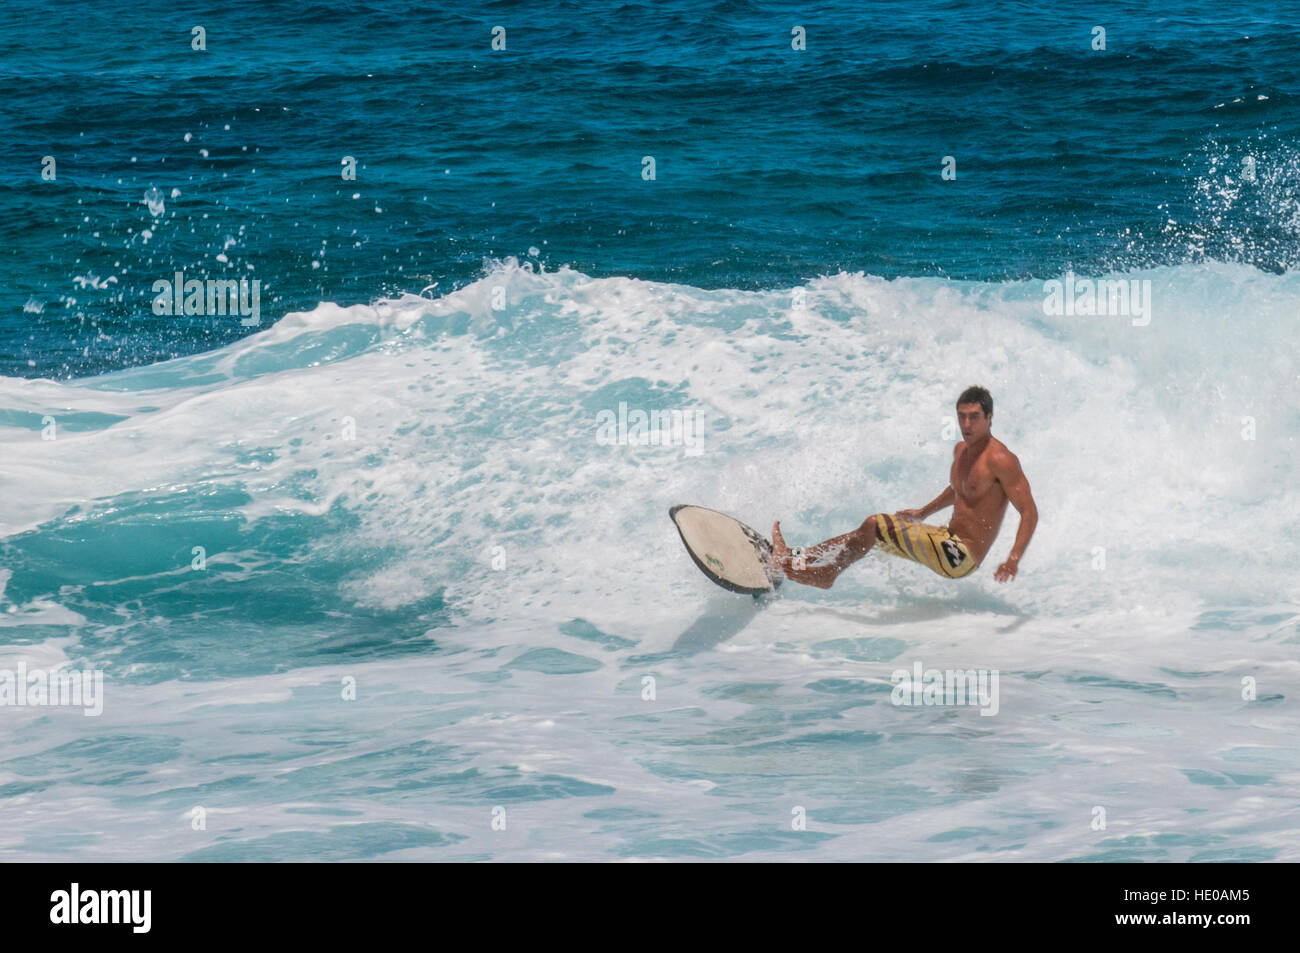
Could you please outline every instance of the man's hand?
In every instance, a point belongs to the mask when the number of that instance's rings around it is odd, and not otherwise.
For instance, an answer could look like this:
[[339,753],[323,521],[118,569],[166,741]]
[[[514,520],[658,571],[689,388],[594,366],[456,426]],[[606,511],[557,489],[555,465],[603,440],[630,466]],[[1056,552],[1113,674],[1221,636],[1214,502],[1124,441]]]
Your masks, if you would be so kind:
[[994,577],[996,581],[1001,582],[1009,581],[1015,578],[1018,566],[1018,557],[1009,557],[1008,560],[1001,564],[996,571]]
[[921,522],[924,518],[924,514],[922,510],[918,509],[905,509],[894,512],[895,516],[908,521]]

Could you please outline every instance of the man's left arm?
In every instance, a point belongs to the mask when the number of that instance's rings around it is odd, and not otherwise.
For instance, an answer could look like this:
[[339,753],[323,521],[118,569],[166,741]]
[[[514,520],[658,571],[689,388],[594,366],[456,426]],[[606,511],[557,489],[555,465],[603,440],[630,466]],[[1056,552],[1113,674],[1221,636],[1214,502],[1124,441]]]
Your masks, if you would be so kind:
[[1037,525],[1038,517],[1037,509],[1027,480],[1016,456],[1008,451],[997,458],[992,469],[995,476],[1002,485],[1008,499],[1018,512],[1020,517],[1016,539],[1007,560],[997,568],[994,578],[1000,582],[1008,581],[1015,577],[1020,559],[1028,545]]

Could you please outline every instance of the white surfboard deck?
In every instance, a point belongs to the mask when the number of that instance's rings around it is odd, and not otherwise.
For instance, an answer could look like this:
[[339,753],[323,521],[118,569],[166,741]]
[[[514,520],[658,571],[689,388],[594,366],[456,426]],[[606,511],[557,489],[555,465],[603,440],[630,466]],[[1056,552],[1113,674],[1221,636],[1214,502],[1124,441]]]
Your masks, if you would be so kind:
[[700,570],[714,583],[730,591],[758,596],[772,591],[779,586],[784,577],[770,565],[771,544],[761,534],[742,522],[717,511],[695,505],[678,505],[670,508],[670,515],[690,556]]

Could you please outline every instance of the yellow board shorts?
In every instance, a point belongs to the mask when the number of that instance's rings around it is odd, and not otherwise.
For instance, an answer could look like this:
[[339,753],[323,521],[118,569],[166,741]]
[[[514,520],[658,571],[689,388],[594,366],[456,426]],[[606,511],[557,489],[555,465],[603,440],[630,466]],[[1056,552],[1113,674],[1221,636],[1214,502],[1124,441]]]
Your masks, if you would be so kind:
[[876,528],[876,545],[887,553],[917,562],[946,578],[962,578],[979,567],[965,542],[949,532],[948,528],[904,520],[891,514],[877,513],[874,517]]

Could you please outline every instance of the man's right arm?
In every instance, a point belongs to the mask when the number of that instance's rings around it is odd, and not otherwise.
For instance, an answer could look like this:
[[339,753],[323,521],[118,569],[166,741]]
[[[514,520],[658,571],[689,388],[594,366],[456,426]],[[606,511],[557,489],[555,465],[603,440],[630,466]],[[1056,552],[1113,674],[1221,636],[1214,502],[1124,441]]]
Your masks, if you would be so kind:
[[[918,510],[911,509],[897,511],[895,515],[919,521],[924,519],[936,512],[953,505],[956,500],[956,494],[950,482],[940,494],[940,495],[924,507]],[[957,460],[964,445],[963,441],[958,443],[953,447],[953,461]]]
[[955,492],[950,484],[941,494],[923,508],[897,511],[896,515],[915,520],[924,520],[930,515],[954,504],[956,499]]

